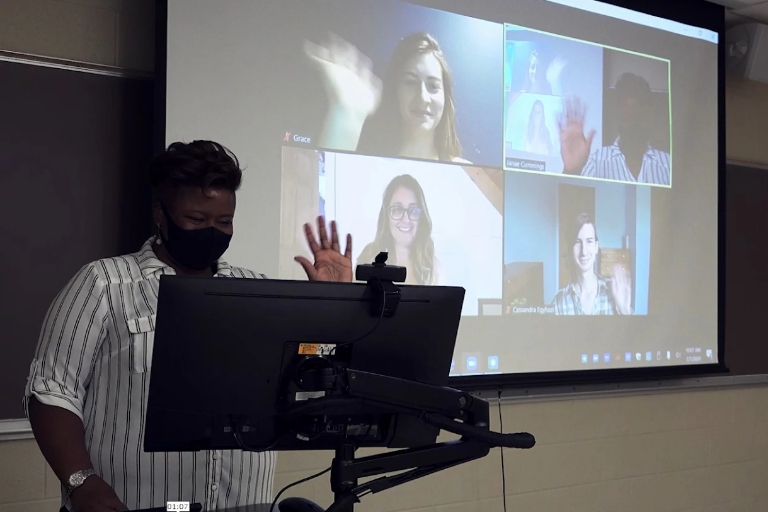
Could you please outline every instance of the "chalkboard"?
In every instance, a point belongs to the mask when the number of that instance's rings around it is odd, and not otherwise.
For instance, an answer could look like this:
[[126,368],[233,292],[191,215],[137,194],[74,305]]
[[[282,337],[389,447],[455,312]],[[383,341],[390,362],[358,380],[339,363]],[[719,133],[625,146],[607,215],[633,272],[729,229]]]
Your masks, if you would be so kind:
[[135,251],[149,234],[151,225],[149,195],[148,164],[152,149],[153,80],[122,76],[100,70],[82,70],[45,63],[10,62],[3,60],[0,64],[0,170],[2,177],[0,194],[0,263],[0,323],[2,327],[0,367],[0,419],[18,419],[24,416],[21,402],[24,386],[45,313],[55,295],[83,264],[98,258]]
[[768,169],[734,164],[728,164],[726,172],[726,206],[725,269],[726,275],[725,304],[725,358],[732,375],[768,374],[768,259]]

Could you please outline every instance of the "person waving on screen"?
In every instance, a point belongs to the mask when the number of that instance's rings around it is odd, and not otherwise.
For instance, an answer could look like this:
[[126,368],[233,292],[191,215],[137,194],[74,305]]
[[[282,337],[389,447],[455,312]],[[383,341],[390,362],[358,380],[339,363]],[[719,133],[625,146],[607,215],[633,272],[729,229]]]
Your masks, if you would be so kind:
[[[160,276],[169,274],[224,278],[265,278],[263,274],[232,266],[221,259],[234,233],[235,197],[243,175],[236,157],[217,142],[197,141],[173,144],[153,161],[151,174],[154,196],[153,216],[155,231],[138,252],[85,264],[56,297],[46,316],[25,390],[24,405],[40,450],[63,485],[62,512],[113,512],[166,506],[167,501],[201,502],[205,511],[271,502],[276,455],[272,452],[255,453],[235,450],[176,453],[146,453],[143,449],[143,435]],[[341,254],[336,224],[332,223],[329,238],[324,219],[318,218],[318,239],[310,225],[305,225],[306,237],[315,259],[297,258],[310,280],[352,282],[351,237],[347,236],[345,253]]]
[[382,81],[373,72],[371,60],[350,43],[334,34],[330,34],[327,42],[320,44],[305,41],[305,53],[321,74],[329,100],[329,105],[319,143],[325,149],[351,151],[384,156],[396,156],[464,163],[470,163],[461,157],[462,151],[456,127],[456,109],[454,104],[452,76],[445,57],[436,39],[427,33],[414,33],[402,39],[395,49],[386,78]]
[[572,96],[566,97],[559,120],[561,151],[565,174],[580,174],[581,176],[627,182],[667,185],[671,183],[670,154],[652,147],[650,143],[652,136],[652,130],[649,120],[652,92],[648,82],[640,76],[630,73],[624,73],[618,79],[615,87],[618,109],[618,136],[612,145],[601,148],[589,155],[595,130],[585,135],[584,128],[586,113],[586,105],[577,97]]
[[614,275],[609,282],[595,271],[596,260],[599,250],[599,243],[594,220],[586,212],[577,216],[569,230],[569,235],[574,240],[571,252],[572,281],[558,292],[553,300],[556,315],[611,315],[615,314],[628,315],[633,314],[631,303],[632,291],[630,278],[625,267],[617,264],[614,268]]

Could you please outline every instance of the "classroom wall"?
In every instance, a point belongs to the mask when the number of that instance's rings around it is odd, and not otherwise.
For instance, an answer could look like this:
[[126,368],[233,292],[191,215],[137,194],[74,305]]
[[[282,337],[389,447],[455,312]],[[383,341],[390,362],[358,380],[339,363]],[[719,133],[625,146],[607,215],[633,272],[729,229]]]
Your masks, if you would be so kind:
[[[768,505],[768,386],[516,404],[503,406],[503,424],[506,431],[528,430],[537,436],[539,444],[531,451],[504,451],[508,510],[532,512],[763,512]],[[152,0],[3,0],[0,4],[0,49],[65,58],[138,70],[152,69]],[[359,510],[467,512],[502,510],[500,451],[494,450],[488,457],[386,493],[366,498]],[[32,440],[0,441],[0,512],[54,512],[59,508],[58,483]],[[768,132],[768,85],[733,80],[728,87],[728,156],[735,160],[768,164],[768,146],[759,140]],[[278,487],[328,466],[329,456],[316,453],[292,453],[279,456]],[[294,490],[325,505],[329,503],[328,479],[323,477]]]

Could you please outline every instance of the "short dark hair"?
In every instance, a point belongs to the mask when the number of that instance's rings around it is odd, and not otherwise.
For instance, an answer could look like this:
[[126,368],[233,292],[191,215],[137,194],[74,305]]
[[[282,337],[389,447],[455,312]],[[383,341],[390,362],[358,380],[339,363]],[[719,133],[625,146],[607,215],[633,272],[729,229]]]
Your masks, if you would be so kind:
[[615,85],[615,89],[619,97],[633,97],[641,101],[646,102],[650,99],[652,92],[651,88],[648,82],[642,77],[633,73],[625,72],[619,76]]
[[216,188],[228,190],[234,192],[239,189],[242,179],[242,170],[236,156],[229,150],[217,142],[202,140],[187,143],[177,142],[171,144],[165,151],[154,158],[150,167],[150,178],[151,184],[156,194],[162,193],[187,186],[205,188]]
[[595,222],[593,218],[590,214],[586,213],[580,213],[574,218],[569,227],[569,235],[572,239],[572,243],[575,243],[578,237],[579,232],[584,225],[592,225],[595,233],[595,241],[598,241],[597,231]]

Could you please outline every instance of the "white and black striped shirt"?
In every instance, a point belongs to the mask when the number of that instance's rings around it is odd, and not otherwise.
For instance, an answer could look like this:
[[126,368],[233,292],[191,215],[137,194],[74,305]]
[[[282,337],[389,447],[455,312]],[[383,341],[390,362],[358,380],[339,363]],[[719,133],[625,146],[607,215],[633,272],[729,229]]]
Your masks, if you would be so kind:
[[649,147],[643,157],[640,172],[636,179],[627,165],[625,157],[619,146],[619,138],[612,145],[600,148],[591,154],[581,173],[585,177],[595,178],[625,182],[671,186],[671,162],[669,153]]
[[[167,501],[200,502],[207,510],[271,502],[276,458],[275,452],[253,453],[234,450],[180,453],[144,453],[143,435],[160,275],[175,272],[157,258],[152,248],[155,238],[150,238],[138,253],[98,261],[85,265],[59,293],[47,313],[25,391],[25,411],[30,396],[35,396],[41,403],[67,409],[82,418],[85,429],[85,442],[96,472],[112,487],[129,510],[165,506]],[[264,276],[219,261],[216,277],[260,278]],[[61,503],[71,509],[64,496]]]

